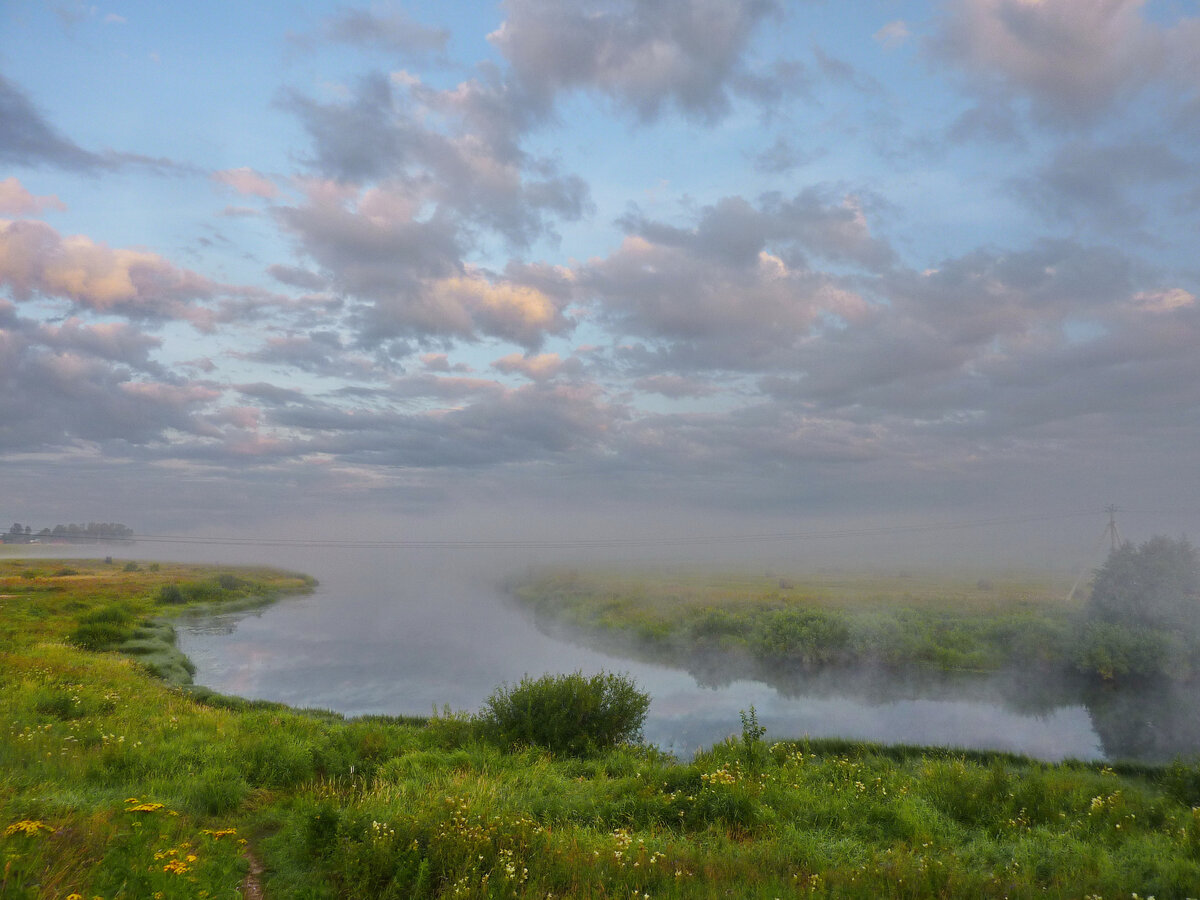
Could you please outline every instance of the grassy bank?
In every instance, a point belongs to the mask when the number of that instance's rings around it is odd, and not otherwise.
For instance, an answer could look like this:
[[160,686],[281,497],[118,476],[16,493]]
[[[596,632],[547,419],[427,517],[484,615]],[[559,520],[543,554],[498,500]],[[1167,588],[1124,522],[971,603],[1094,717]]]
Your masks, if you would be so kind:
[[[1,897],[230,897],[252,866],[268,897],[964,897],[1200,897],[1200,766],[1180,763],[1165,768],[1042,764],[1009,756],[831,742],[770,743],[748,713],[741,735],[683,764],[646,748],[618,748],[580,759],[496,745],[471,717],[446,713],[428,720],[354,719],[217,696],[168,683],[130,647],[156,619],[197,602],[182,585],[203,584],[206,603],[305,589],[304,580],[272,572],[165,566],[156,571],[82,562],[0,561],[0,823]],[[98,650],[83,648],[101,623],[115,626]]]
[[802,579],[773,576],[676,575],[573,570],[541,572],[513,585],[513,593],[542,623],[575,629],[600,640],[652,651],[658,658],[684,658],[701,654],[748,658],[776,668],[850,665],[911,666],[950,671],[990,672],[1006,668],[1070,667],[1076,650],[1080,601],[1065,601],[1069,585],[1048,578],[1014,577],[987,579],[904,576],[812,576]]

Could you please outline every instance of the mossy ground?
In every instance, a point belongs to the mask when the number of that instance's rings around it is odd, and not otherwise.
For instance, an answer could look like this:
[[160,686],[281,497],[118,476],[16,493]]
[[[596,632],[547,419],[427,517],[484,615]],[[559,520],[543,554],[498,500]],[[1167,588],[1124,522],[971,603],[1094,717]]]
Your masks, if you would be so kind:
[[170,685],[125,652],[80,649],[69,640],[89,616],[133,631],[132,641],[159,640],[136,632],[165,613],[157,599],[164,584],[211,581],[224,572],[272,591],[304,590],[305,581],[278,573],[163,566],[153,572],[100,564],[4,561],[0,571],[0,898],[231,897],[246,872],[248,848],[263,864],[267,897],[915,897],[1200,897],[1200,765],[1182,762],[1163,768],[1038,763],[1017,757],[838,742],[762,743],[754,728],[683,763],[646,748],[621,748],[582,760],[487,744],[470,716],[446,714],[422,721],[376,717],[354,720]]

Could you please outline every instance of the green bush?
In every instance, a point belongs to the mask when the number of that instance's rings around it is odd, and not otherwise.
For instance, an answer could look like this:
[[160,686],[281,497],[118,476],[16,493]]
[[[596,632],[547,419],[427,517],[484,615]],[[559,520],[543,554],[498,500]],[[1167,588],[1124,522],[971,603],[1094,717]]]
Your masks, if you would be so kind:
[[1143,678],[1167,675],[1180,660],[1180,649],[1169,634],[1153,629],[1135,626],[1093,621],[1088,623],[1081,632],[1071,657],[1079,671],[1089,675],[1098,675],[1107,681],[1130,677]]
[[178,585],[174,584],[163,585],[159,590],[156,599],[159,604],[176,605],[183,604],[185,601],[184,595]]
[[557,754],[584,756],[610,749],[620,744],[638,741],[650,701],[649,695],[639,691],[629,676],[603,672],[590,677],[577,672],[569,675],[546,675],[536,679],[526,677],[515,687],[501,686],[488,698],[478,717],[483,736],[502,746],[529,745],[543,748]]
[[761,658],[773,661],[790,661],[808,664],[831,662],[845,655],[850,643],[850,628],[844,619],[838,615],[812,609],[792,608],[776,611],[762,618],[750,640],[753,652]]

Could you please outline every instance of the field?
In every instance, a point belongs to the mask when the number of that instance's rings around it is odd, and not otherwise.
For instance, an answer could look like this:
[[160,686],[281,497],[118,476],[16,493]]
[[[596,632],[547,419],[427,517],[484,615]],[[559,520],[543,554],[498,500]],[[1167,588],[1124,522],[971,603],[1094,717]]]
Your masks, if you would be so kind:
[[186,665],[171,660],[169,617],[200,603],[259,602],[310,586],[302,577],[262,570],[0,560],[0,898],[216,898],[263,891],[268,898],[511,897],[1131,897],[1200,897],[1200,764],[1181,761],[1169,766],[1046,765],[1015,757],[835,742],[772,742],[746,710],[740,735],[684,763],[636,745],[575,757],[490,742],[477,717],[445,710],[427,719],[356,719],[215,695],[185,685]]

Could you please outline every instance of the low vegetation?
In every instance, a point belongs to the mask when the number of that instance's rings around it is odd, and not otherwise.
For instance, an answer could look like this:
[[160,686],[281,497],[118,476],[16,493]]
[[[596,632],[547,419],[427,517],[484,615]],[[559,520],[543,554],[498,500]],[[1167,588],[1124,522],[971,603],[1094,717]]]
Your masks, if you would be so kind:
[[773,672],[840,666],[916,667],[946,671],[993,672],[1001,669],[1071,671],[1111,682],[1153,678],[1189,680],[1200,670],[1200,567],[1188,543],[1158,537],[1139,547],[1125,545],[1098,571],[1090,600],[1067,602],[1067,586],[1044,578],[963,580],[873,576],[789,578],[708,576],[570,570],[540,572],[513,586],[512,593],[545,625],[569,628],[600,642],[683,664],[700,656],[750,662]]
[[639,691],[629,679],[613,673],[599,673],[589,677],[577,672],[570,675],[545,675],[536,679],[527,677],[514,687],[501,686],[487,699],[478,719],[481,734],[504,748],[531,746],[570,756],[586,756],[640,741],[642,725],[650,704],[649,696]]
[[[685,762],[623,740],[643,708],[636,687],[620,676],[549,678],[500,689],[477,716],[445,711],[426,720],[376,717],[354,719],[217,695],[163,681],[131,646],[167,638],[162,619],[199,600],[243,602],[308,586],[298,577],[264,571],[205,571],[190,567],[10,561],[0,563],[0,898],[229,898],[251,870],[268,898],[531,897],[1063,897],[1200,897],[1200,764],[1180,761],[1165,767],[1039,763],[1011,756],[830,741],[770,742],[750,709],[743,717],[741,734]],[[585,710],[609,697],[628,718],[566,716],[578,738],[561,745],[497,727],[546,701],[577,698]],[[190,600],[185,584],[207,584]]]

